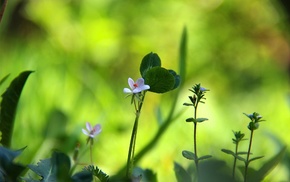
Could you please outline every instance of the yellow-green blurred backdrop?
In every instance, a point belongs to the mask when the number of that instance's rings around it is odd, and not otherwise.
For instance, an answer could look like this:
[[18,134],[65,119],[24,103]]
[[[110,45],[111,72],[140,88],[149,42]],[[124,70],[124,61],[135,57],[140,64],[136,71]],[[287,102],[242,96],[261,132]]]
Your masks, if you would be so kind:
[[[251,164],[256,167],[279,151],[280,143],[290,145],[289,124],[290,120],[289,103],[289,67],[290,59],[289,36],[289,23],[283,7],[277,2],[272,1],[190,0],[139,1],[89,0],[80,1],[74,0],[32,0],[18,1],[9,1],[0,26],[0,78],[10,73],[9,79],[0,89],[2,94],[11,80],[24,70],[35,70],[29,78],[23,91],[15,123],[12,147],[16,149],[28,146],[18,160],[24,163],[35,163],[41,158],[49,157],[52,149],[57,148],[71,155],[77,142],[81,142],[81,149],[86,148],[85,137],[81,131],[87,120],[93,124],[100,123],[103,129],[94,146],[94,163],[110,175],[114,174],[126,161],[130,135],[134,119],[134,109],[121,90],[127,86],[127,77],[140,78],[139,65],[144,55],[152,51],[159,55],[164,66],[178,71],[179,47],[182,30],[186,25],[188,34],[186,74],[186,78],[182,78],[183,85],[178,99],[176,113],[185,110],[176,119],[159,141],[158,145],[143,158],[138,165],[144,168],[152,168],[158,175],[158,181],[174,181],[173,161],[177,161],[185,167],[189,165],[189,161],[182,157],[181,150],[193,150],[192,126],[184,120],[192,115],[193,111],[181,104],[188,101],[189,90],[196,82],[211,90],[206,95],[206,104],[201,106],[198,115],[210,119],[198,126],[198,151],[200,155],[210,154],[217,158],[227,159],[230,165],[232,158],[221,152],[221,148],[233,149],[232,138],[232,130],[244,132],[249,137],[247,126],[249,121],[243,113],[259,112],[265,120],[255,134],[252,150],[255,156],[263,155],[267,157]],[[160,94],[148,93],[144,105],[140,120],[136,149],[136,153],[149,142],[158,129],[159,125],[156,119],[156,110],[160,106],[164,119],[168,113],[173,93]],[[269,181],[290,179],[284,162],[275,169],[267,179]],[[240,148],[247,150],[247,141]],[[88,156],[84,156],[83,162],[89,162]]]

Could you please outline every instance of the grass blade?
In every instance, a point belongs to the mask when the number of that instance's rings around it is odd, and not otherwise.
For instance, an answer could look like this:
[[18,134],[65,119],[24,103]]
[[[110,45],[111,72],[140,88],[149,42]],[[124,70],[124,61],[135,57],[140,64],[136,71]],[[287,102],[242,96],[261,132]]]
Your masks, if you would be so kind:
[[0,130],[2,133],[2,138],[1,142],[4,146],[9,148],[10,147],[13,130],[14,123],[16,112],[16,110],[22,90],[28,77],[32,71],[24,71],[17,77],[12,81],[10,85],[7,89],[2,95],[2,99],[0,111]]

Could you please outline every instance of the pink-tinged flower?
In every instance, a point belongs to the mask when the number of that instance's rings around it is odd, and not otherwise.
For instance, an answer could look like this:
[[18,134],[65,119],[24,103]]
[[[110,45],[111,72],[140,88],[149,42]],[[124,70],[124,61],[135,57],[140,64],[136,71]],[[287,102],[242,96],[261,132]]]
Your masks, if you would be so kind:
[[86,129],[88,130],[82,129],[82,132],[86,135],[90,137],[88,138],[93,138],[98,135],[101,131],[101,126],[100,124],[96,124],[93,128],[89,122],[86,122]]
[[142,78],[137,79],[136,83],[132,78],[129,78],[128,81],[128,83],[130,87],[130,89],[128,88],[124,88],[123,92],[126,93],[130,94],[134,94],[142,92],[142,91],[150,89],[150,86],[149,85],[145,85],[144,83],[144,79]]

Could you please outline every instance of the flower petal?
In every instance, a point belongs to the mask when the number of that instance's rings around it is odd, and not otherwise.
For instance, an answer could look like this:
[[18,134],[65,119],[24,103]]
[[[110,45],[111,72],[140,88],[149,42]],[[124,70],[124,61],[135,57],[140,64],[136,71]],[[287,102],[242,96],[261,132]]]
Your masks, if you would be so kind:
[[124,93],[128,93],[129,94],[133,93],[132,90],[131,90],[128,88],[124,88],[123,91]]
[[94,127],[94,131],[96,131],[93,133],[100,133],[102,131],[101,126],[100,124],[96,124]]
[[133,90],[133,93],[138,93],[144,91],[142,90],[146,90],[150,89],[150,86],[148,85],[143,85],[139,87],[138,87]]
[[134,80],[132,78],[128,78],[128,84],[132,90],[135,88],[134,85]]
[[89,132],[92,130],[92,127],[90,123],[88,122],[86,122],[86,127]]
[[144,85],[144,79],[142,78],[138,78],[140,79],[137,79],[136,83],[138,86],[139,87],[140,87]]
[[89,136],[90,135],[88,131],[84,129],[82,129],[82,131],[85,135]]

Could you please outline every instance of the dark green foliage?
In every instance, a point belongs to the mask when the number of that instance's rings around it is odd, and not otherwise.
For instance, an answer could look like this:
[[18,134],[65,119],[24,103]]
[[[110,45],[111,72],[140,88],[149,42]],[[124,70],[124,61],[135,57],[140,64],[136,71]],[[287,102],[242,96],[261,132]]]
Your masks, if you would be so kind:
[[169,70],[168,69],[169,73],[171,73],[174,78],[175,83],[172,89],[173,89],[177,88],[180,84],[181,83],[181,79],[179,75],[178,76],[174,70]]
[[109,175],[108,175],[96,166],[95,168],[93,165],[88,165],[90,166],[86,166],[84,169],[84,171],[86,171],[95,176],[102,182],[108,182],[109,180]]
[[2,85],[9,76],[9,74],[7,75],[3,78],[0,80],[0,87]]
[[233,180],[229,172],[230,170],[230,168],[226,165],[225,161],[217,160],[208,160],[201,162],[199,166],[199,180],[197,181],[205,182],[209,182],[213,181],[216,182],[224,182],[233,181]]
[[65,154],[60,152],[53,152],[52,157],[48,159],[41,160],[37,165],[28,165],[29,168],[39,176],[42,178],[40,179],[34,179],[29,176],[28,178],[23,178],[23,180],[27,182],[48,181],[71,181],[75,182],[92,181],[92,173],[90,173],[86,171],[84,171],[77,173],[71,177],[70,174],[70,168],[71,166],[69,157]]
[[152,52],[144,56],[144,58],[142,60],[140,67],[140,72],[142,77],[144,78],[148,70],[149,70],[154,67],[161,67],[161,61],[159,57],[156,53],[152,53]]
[[7,89],[2,96],[1,108],[0,113],[0,130],[2,133],[2,138],[1,142],[4,146],[9,147],[10,147],[13,129],[15,116],[16,114],[16,110],[22,90],[28,77],[33,71],[24,71],[17,77],[12,81],[10,85]]
[[25,147],[21,149],[14,151],[1,146],[0,147],[0,181],[15,182],[19,177],[21,173],[25,170],[25,166],[18,164],[13,162],[16,157],[21,154],[21,153],[25,148]]
[[192,180],[191,181],[191,177],[188,173],[181,165],[176,162],[174,162],[174,170],[177,181],[178,182],[191,182]]
[[135,167],[133,170],[133,178],[137,180],[140,179],[141,179],[142,182],[157,182],[157,177],[156,172],[155,174],[152,170],[148,169],[143,169],[139,167]]
[[74,182],[91,182],[93,180],[92,175],[90,172],[86,171],[82,171],[80,172],[79,172],[75,174],[71,177],[71,180]]
[[162,67],[161,66],[161,61],[159,57],[156,53],[150,53],[144,56],[140,65],[140,72],[145,81],[145,85],[146,84],[150,86],[150,90],[149,91],[157,93],[164,93],[172,90],[176,88],[180,85],[180,76],[176,74],[177,73],[173,70],[168,70]]
[[169,91],[173,89],[175,84],[175,79],[173,75],[167,70],[165,68],[159,67],[155,67],[151,69],[147,71],[147,72],[144,79],[145,79],[145,83],[149,85],[150,86],[150,90],[149,91],[157,93],[164,93]]
[[262,181],[270,172],[270,171],[274,169],[276,165],[280,162],[284,155],[286,151],[286,147],[284,146],[277,154],[270,159],[264,163],[263,164],[261,168],[254,173],[250,174],[249,177],[249,181]]

